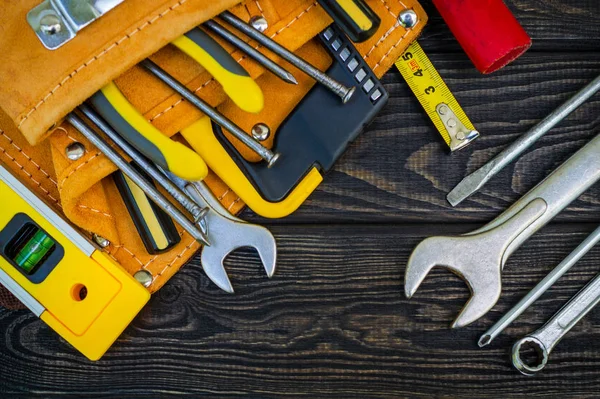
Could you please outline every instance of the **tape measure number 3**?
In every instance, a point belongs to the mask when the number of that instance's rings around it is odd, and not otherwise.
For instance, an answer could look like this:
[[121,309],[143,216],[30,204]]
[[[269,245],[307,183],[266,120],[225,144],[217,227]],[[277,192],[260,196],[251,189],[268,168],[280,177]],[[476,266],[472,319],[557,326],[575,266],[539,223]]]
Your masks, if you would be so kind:
[[473,125],[419,44],[415,40],[400,57],[395,64],[398,69],[452,152],[464,148],[480,135]]

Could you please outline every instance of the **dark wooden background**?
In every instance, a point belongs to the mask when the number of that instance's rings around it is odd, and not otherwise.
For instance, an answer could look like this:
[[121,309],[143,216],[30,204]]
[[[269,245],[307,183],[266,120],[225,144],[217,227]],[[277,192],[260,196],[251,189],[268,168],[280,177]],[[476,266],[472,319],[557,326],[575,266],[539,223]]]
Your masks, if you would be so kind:
[[512,65],[490,76],[480,76],[460,49],[429,2],[425,3],[432,20],[420,41],[482,135],[476,143],[459,153],[448,155],[441,140],[396,70],[392,70],[382,79],[391,95],[388,106],[339,162],[316,193],[297,213],[281,221],[265,221],[246,211],[243,217],[270,226],[280,244],[277,277],[267,280],[253,251],[243,249],[229,258],[229,271],[237,292],[233,297],[220,291],[204,276],[197,258],[156,295],[102,360],[93,364],[82,357],[27,311],[0,310],[0,394],[4,396],[25,394],[142,397],[185,393],[194,395],[268,397],[294,396],[383,397],[424,397],[597,396],[600,388],[600,311],[593,311],[557,346],[545,371],[533,378],[522,376],[509,365],[509,350],[515,340],[539,327],[600,270],[600,247],[593,250],[496,341],[484,350],[477,347],[477,338],[593,230],[600,220],[600,186],[590,190],[512,256],[505,268],[503,294],[495,309],[469,327],[453,331],[447,328],[468,297],[467,286],[447,271],[435,270],[411,301],[403,297],[403,275],[407,259],[417,242],[430,235],[467,232],[491,220],[600,131],[600,95],[589,101],[467,202],[453,210],[445,201],[445,195],[465,174],[477,168],[600,73],[600,3],[596,0],[509,0],[508,4],[535,41],[532,49]]

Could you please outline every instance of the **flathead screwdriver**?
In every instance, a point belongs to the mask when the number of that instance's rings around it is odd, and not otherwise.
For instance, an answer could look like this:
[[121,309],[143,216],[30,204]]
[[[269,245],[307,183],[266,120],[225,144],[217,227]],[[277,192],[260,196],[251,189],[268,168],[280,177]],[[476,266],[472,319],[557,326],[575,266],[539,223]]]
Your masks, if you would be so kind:
[[545,118],[483,166],[463,179],[447,196],[448,202],[454,207],[483,187],[489,180],[520,155],[528,148],[597,92],[600,90],[600,75],[590,83],[561,105]]
[[276,54],[308,75],[340,97],[344,103],[348,102],[355,92],[355,87],[348,87],[324,73],[306,61],[261,32],[255,29],[229,11],[225,11],[219,15],[222,19],[266,48]]

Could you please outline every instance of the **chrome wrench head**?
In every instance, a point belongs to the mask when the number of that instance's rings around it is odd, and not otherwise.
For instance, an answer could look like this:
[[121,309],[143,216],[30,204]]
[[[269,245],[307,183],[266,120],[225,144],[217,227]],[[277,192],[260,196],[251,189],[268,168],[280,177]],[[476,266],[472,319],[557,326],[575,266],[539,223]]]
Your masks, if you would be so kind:
[[[516,342],[513,347],[511,356],[513,364],[522,374],[528,375],[532,375],[544,368],[548,361],[549,355],[555,347],[568,332],[600,302],[600,275],[597,275],[559,310],[546,324],[539,329]],[[522,358],[522,348],[526,346],[531,346],[537,351],[537,363],[527,362]]]
[[235,250],[244,247],[252,247],[256,249],[263,264],[268,277],[273,277],[276,267],[276,243],[272,234],[265,227],[231,219],[212,210],[205,216],[209,227],[209,235],[212,245],[202,250],[201,261],[205,272],[210,279],[222,289],[230,293],[235,292],[224,267],[224,259]]
[[211,245],[203,247],[201,255],[201,264],[208,277],[220,288],[232,294],[234,290],[227,273],[224,264],[225,258],[237,249],[244,247],[251,247],[256,249],[262,262],[268,277],[272,277],[276,269],[276,259],[277,251],[275,239],[269,230],[261,226],[248,223],[232,215],[228,211],[213,194],[204,182],[188,182],[165,170],[162,171],[179,187],[183,190],[201,207],[208,209],[202,221],[206,226]]
[[405,293],[408,298],[412,297],[431,269],[437,266],[447,268],[465,281],[471,292],[472,296],[466,304],[459,315],[452,324],[452,328],[456,328],[466,326],[484,315],[495,305],[501,294],[501,272],[507,257],[506,253],[507,249],[517,236],[523,232],[529,225],[543,214],[546,208],[544,200],[535,200],[526,206],[510,219],[491,229],[456,237],[431,237],[426,239],[417,246],[409,259],[405,275]]
[[435,237],[426,240],[415,249],[407,266],[405,288],[406,295],[410,298],[432,268],[436,266],[446,267],[465,279],[473,295],[454,323],[453,327],[464,326],[484,315],[497,302],[501,289],[500,275],[507,258],[523,244],[527,239],[550,221],[567,206],[600,179],[600,134],[593,139],[508,209],[481,229],[460,237]]

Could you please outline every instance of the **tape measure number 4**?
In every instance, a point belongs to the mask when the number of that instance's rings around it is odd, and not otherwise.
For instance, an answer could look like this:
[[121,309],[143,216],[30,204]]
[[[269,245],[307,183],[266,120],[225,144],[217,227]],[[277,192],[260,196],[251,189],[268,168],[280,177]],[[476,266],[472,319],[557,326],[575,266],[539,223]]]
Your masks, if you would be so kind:
[[436,127],[451,151],[455,151],[465,147],[480,135],[473,125],[419,44],[415,40],[395,63],[396,66]]

